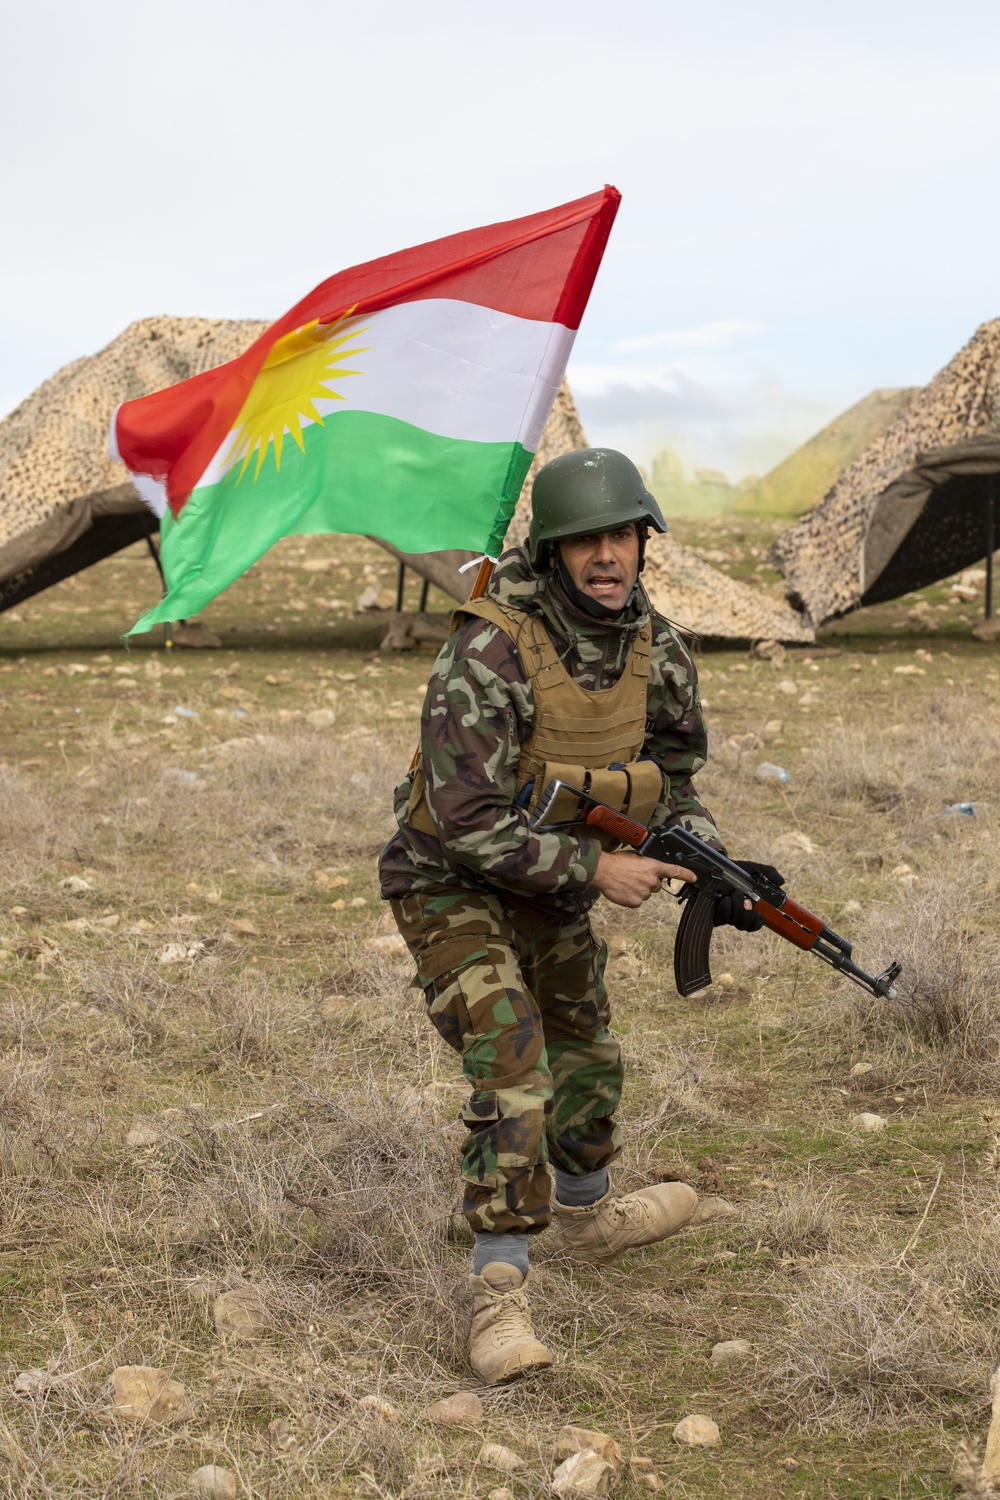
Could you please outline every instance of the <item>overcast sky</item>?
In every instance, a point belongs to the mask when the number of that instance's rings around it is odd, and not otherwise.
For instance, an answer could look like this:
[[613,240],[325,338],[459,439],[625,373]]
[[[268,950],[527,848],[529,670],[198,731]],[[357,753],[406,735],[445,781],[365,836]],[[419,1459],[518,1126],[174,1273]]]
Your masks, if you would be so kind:
[[157,313],[274,317],[335,269],[452,231],[536,211],[615,182],[624,199],[569,371],[591,441],[616,442],[643,460],[669,441],[691,462],[761,472],[833,414],[874,387],[925,383],[985,319],[1000,315],[1000,5],[990,0],[645,0],[367,1],[277,0],[33,0],[4,14],[4,87],[0,96],[0,266],[0,411],[13,405],[63,363],[100,348],[134,318]]

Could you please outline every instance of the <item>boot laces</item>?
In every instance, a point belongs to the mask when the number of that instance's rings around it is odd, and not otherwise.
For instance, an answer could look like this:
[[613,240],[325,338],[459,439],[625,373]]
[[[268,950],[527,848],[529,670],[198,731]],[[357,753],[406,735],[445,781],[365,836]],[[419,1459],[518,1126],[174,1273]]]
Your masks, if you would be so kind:
[[494,1322],[494,1331],[502,1341],[510,1341],[532,1333],[529,1306],[523,1289],[518,1288],[504,1294],[496,1306],[496,1314]]
[[641,1199],[635,1196],[627,1196],[614,1199],[608,1206],[609,1213],[615,1221],[627,1224],[644,1225],[648,1217],[648,1205]]

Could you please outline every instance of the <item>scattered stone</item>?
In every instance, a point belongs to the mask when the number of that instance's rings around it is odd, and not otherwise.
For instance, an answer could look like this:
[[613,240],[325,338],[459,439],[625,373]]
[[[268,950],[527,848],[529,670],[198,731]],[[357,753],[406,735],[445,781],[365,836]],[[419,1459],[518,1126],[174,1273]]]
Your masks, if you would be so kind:
[[139,1366],[124,1366],[116,1368],[111,1377],[114,1396],[114,1414],[123,1419],[139,1423],[169,1424],[187,1420],[194,1412],[187,1398],[184,1386],[161,1369]]
[[93,888],[90,882],[80,876],[73,875],[60,880],[58,884],[58,889],[74,894],[80,894],[92,890]]
[[482,1464],[509,1473],[525,1467],[525,1461],[511,1449],[501,1444],[487,1443],[480,1450],[477,1461]]
[[82,932],[91,930],[91,923],[89,919],[85,918],[77,918],[60,924],[63,929],[71,931]]
[[743,1338],[721,1341],[713,1346],[710,1355],[710,1364],[714,1367],[742,1359],[751,1354],[752,1347],[749,1341]]
[[1000,640],[1000,616],[994,616],[988,620],[982,620],[972,627],[971,634],[977,640],[990,643]]
[[646,1473],[641,1476],[641,1481],[646,1487],[652,1491],[660,1491],[663,1487],[662,1479],[655,1473]]
[[996,1365],[991,1373],[989,1388],[991,1399],[991,1419],[982,1464],[981,1477],[985,1483],[994,1486],[1000,1485],[1000,1365]]
[[772,719],[765,724],[763,732],[767,735],[779,735],[783,733],[784,725],[782,720],[778,719]]
[[28,909],[19,905],[15,905],[8,909],[8,915],[18,918],[20,918],[28,915]]
[[223,1292],[216,1297],[213,1304],[213,1318],[217,1333],[244,1340],[253,1340],[266,1325],[266,1314],[259,1291],[253,1287],[247,1286]]
[[406,942],[399,933],[382,935],[369,938],[365,945],[369,949],[386,954],[404,954],[408,952]]
[[473,1392],[459,1392],[452,1396],[441,1400],[428,1407],[424,1414],[425,1419],[439,1425],[477,1427],[482,1423],[484,1415],[483,1402]]
[[775,842],[774,847],[780,852],[791,853],[800,852],[810,856],[817,852],[817,847],[808,835],[803,832],[795,830],[781,835]]
[[798,688],[795,682],[789,679],[781,679],[777,685],[777,692],[791,696],[797,696],[798,692]]
[[234,1500],[238,1493],[238,1482],[233,1472],[214,1464],[209,1464],[198,1469],[189,1478],[189,1488],[196,1493],[213,1497],[217,1500]]
[[615,1468],[592,1449],[585,1449],[574,1453],[558,1466],[551,1482],[551,1489],[560,1500],[583,1500],[587,1497],[601,1497],[609,1495],[616,1472]]
[[721,1445],[721,1437],[719,1429],[714,1420],[703,1415],[691,1414],[682,1419],[675,1427],[672,1434],[675,1441],[689,1447],[716,1447]]
[[68,1377],[58,1377],[44,1369],[32,1368],[19,1373],[13,1381],[12,1388],[15,1395],[33,1397],[41,1396],[65,1383]]
[[229,931],[236,936],[257,937],[260,935],[256,926],[250,919],[239,918],[232,921],[229,925]]
[[789,1456],[781,1460],[781,1467],[788,1472],[796,1472],[800,1467],[800,1463],[794,1458]]
[[305,718],[307,723],[316,728],[328,728],[333,726],[337,720],[333,708],[321,708],[306,713]]
[[163,1142],[163,1134],[151,1124],[139,1122],[131,1127],[126,1136],[126,1143],[129,1148],[138,1150],[155,1147]]
[[562,1428],[557,1437],[554,1452],[554,1462],[559,1463],[578,1453],[588,1450],[596,1453],[617,1471],[621,1466],[623,1459],[622,1451],[615,1440],[602,1432],[579,1428],[568,1424]]
[[365,907],[368,903],[368,898],[361,896],[359,896],[352,899],[349,904],[351,908],[358,909]]
[[887,1122],[885,1118],[877,1114],[869,1112],[863,1112],[852,1117],[850,1122],[853,1127],[863,1132],[872,1133],[883,1130]]
[[161,966],[169,966],[184,962],[187,957],[187,946],[179,943],[172,943],[165,946],[159,954],[157,962]]
[[509,1487],[504,1486],[495,1488],[489,1491],[487,1496],[487,1500],[515,1500],[514,1493]]
[[119,913],[109,913],[101,917],[94,919],[93,927],[111,930],[115,929],[120,925],[121,917]]
[[394,591],[386,588],[377,588],[373,586],[368,586],[359,597],[356,606],[357,611],[378,610],[390,610],[394,608],[396,603],[396,596]]
[[365,1395],[358,1400],[357,1404],[360,1409],[373,1413],[390,1425],[398,1425],[400,1418],[400,1413],[391,1403],[373,1395]]
[[874,1072],[874,1065],[867,1062],[857,1062],[850,1070],[850,1078],[857,1078],[865,1076]]

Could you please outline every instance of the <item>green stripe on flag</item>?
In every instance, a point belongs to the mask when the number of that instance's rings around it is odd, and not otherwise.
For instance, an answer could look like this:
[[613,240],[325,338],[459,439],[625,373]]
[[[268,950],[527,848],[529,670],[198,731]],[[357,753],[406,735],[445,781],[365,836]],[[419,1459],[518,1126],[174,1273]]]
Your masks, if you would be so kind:
[[517,443],[485,443],[442,437],[385,415],[345,410],[303,429],[304,453],[286,434],[279,472],[271,447],[254,481],[255,453],[240,481],[238,465],[218,483],[196,489],[176,521],[169,514],[163,519],[161,556],[169,593],[133,627],[132,633],[149,630],[154,624],[192,617],[250,567],[281,537],[293,534],[341,533],[368,534],[386,538],[402,551],[421,552],[456,548],[497,554],[533,456]]

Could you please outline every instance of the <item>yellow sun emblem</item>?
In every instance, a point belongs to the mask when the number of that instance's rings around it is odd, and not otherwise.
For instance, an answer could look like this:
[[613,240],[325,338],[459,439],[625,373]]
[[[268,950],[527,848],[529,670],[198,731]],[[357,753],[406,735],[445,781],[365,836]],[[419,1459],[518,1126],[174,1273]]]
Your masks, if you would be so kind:
[[314,404],[316,400],[346,399],[327,384],[332,378],[360,374],[358,370],[343,368],[344,360],[366,351],[362,346],[350,345],[350,340],[366,329],[343,330],[354,309],[327,326],[312,321],[278,339],[271,348],[239,414],[234,429],[234,439],[228,457],[233,467],[243,458],[237,482],[241,481],[255,450],[257,454],[254,481],[258,477],[269,446],[273,442],[276,467],[279,471],[286,430],[303,452],[302,417],[323,425],[323,418]]

